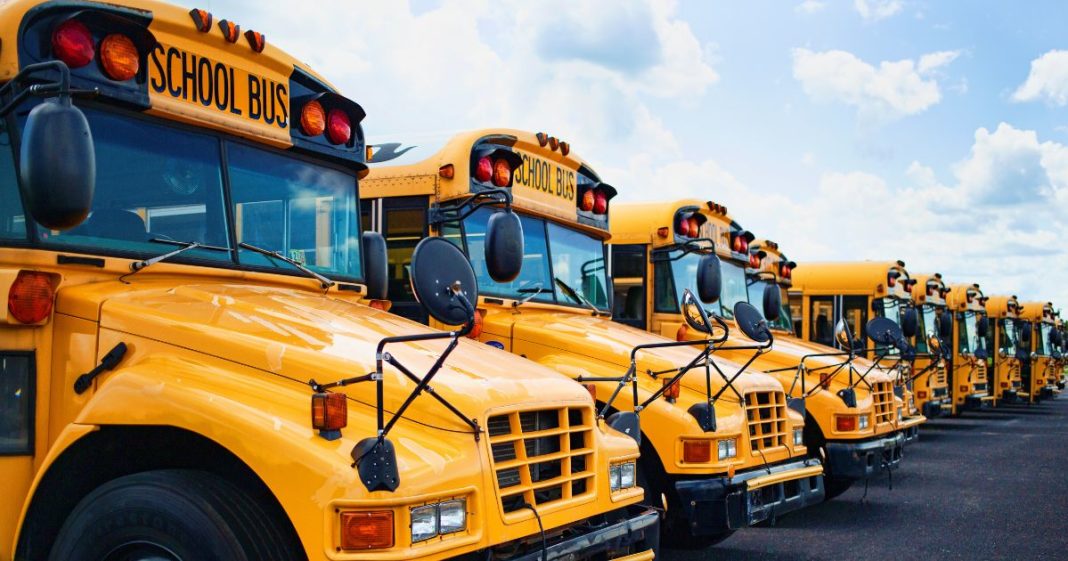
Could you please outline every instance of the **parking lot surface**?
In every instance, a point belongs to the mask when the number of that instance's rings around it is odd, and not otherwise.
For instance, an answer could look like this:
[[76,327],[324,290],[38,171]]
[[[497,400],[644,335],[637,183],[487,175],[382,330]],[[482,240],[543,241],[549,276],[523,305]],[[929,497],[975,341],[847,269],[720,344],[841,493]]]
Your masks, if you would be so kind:
[[920,441],[908,447],[900,469],[894,471],[892,491],[886,476],[870,481],[866,497],[863,484],[858,484],[836,499],[780,519],[775,527],[750,528],[739,532],[717,546],[704,551],[663,551],[662,560],[815,560],[838,561],[858,559],[883,560],[1059,560],[1068,559],[1068,396],[1029,407],[1021,405],[964,414],[961,418],[931,420],[921,428]]

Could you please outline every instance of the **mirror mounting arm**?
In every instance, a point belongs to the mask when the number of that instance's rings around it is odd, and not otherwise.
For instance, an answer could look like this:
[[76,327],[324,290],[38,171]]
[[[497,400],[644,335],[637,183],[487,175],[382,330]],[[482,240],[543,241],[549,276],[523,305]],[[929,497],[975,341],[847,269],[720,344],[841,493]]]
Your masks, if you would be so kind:
[[[83,94],[93,96],[98,94],[99,90],[71,90],[70,85],[70,74],[68,66],[61,61],[56,60],[28,65],[0,88],[0,100],[11,96],[11,100],[0,108],[0,118],[8,114],[23,101],[30,96],[45,97],[57,96],[62,103],[69,105],[72,95]],[[36,74],[49,71],[59,73],[59,79],[53,82],[37,83],[24,87],[24,83]]]
[[428,224],[439,225],[444,223],[461,222],[480,208],[490,205],[503,205],[506,212],[512,212],[512,204],[513,198],[510,190],[503,188],[490,188],[471,195],[456,205],[445,208],[435,205],[431,208],[428,217]]

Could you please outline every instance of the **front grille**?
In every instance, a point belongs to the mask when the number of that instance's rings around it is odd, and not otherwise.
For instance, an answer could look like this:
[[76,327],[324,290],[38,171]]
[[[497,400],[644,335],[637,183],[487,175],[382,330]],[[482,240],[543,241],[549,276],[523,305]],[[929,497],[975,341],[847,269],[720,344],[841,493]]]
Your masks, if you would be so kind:
[[565,407],[527,411],[520,411],[493,416],[488,419],[489,442],[502,508],[507,513],[524,509],[526,505],[541,507],[548,504],[589,494],[593,489],[592,409],[580,407]]
[[932,390],[932,396],[936,398],[943,397],[947,395],[948,391],[948,387],[940,387]]
[[889,382],[878,382],[874,384],[872,393],[876,425],[883,423],[890,423],[895,419],[894,406],[893,383]]
[[746,395],[746,410],[751,452],[757,453],[776,447],[788,445],[788,427],[785,394],[779,390],[770,392],[753,392]]
[[987,372],[986,365],[982,363],[977,366],[977,380],[985,382],[987,379]]
[[940,367],[936,367],[936,374],[934,377],[935,382],[940,385],[945,385],[947,380],[946,376],[946,372],[945,368]]
[[985,383],[980,383],[978,384],[974,384],[974,391],[979,392],[983,392],[987,391],[987,384]]

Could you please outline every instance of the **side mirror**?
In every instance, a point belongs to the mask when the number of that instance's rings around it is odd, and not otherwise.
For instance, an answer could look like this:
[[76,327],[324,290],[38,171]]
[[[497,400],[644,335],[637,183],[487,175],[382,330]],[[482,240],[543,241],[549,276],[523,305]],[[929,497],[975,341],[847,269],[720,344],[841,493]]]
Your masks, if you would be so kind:
[[368,298],[382,300],[388,299],[388,259],[386,241],[380,233],[372,231],[362,233],[362,261],[363,273],[368,292]]
[[840,347],[845,350],[852,350],[854,339],[850,328],[848,324],[844,319],[840,319],[835,326],[835,339]]
[[888,346],[892,346],[903,352],[907,349],[907,343],[904,338],[903,332],[896,322],[888,318],[882,317],[877,317],[869,321],[866,327],[866,335],[877,345]]
[[46,100],[30,111],[22,135],[20,157],[20,191],[30,216],[45,228],[60,230],[70,229],[84,221],[91,209],[95,186],[95,150],[88,123],[83,113],[72,105],[68,96]]
[[977,336],[980,338],[986,338],[988,333],[989,326],[989,322],[988,317],[984,316],[978,319],[977,324]]
[[779,319],[782,307],[781,292],[778,286],[773,284],[769,284],[765,286],[762,299],[763,315],[769,322],[773,322]]
[[939,335],[944,339],[949,339],[952,335],[952,317],[951,312],[945,311],[938,317]]
[[701,301],[707,304],[711,304],[715,302],[720,298],[721,292],[721,267],[719,258],[713,253],[703,254],[699,260],[696,274],[696,278],[698,293]]
[[901,327],[902,333],[905,337],[910,339],[915,336],[918,330],[918,315],[916,309],[910,306],[905,309],[901,315]]
[[939,351],[941,346],[941,340],[933,330],[929,330],[926,335],[928,347],[931,353],[935,353]]
[[446,239],[438,237],[429,237],[420,241],[413,252],[411,266],[411,285],[416,298],[431,317],[447,325],[473,325],[478,294],[478,288],[474,270],[462,251]]
[[510,211],[492,213],[488,220],[484,248],[487,271],[493,280],[503,283],[511,282],[518,276],[521,271],[524,253],[524,240],[522,226],[519,216]]
[[740,301],[734,305],[734,317],[739,327],[747,337],[759,343],[765,343],[771,340],[771,333],[766,320],[756,308],[749,303]]
[[704,307],[689,289],[685,289],[683,295],[681,302],[681,308],[682,314],[687,324],[692,328],[702,333],[711,333],[712,328],[710,320]]

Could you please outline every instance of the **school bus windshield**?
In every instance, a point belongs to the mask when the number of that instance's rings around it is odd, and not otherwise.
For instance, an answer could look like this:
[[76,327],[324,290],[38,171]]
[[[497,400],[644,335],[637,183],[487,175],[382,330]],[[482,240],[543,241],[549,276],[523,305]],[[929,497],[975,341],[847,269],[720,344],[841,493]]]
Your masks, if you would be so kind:
[[1050,356],[1049,341],[1049,335],[1053,328],[1053,325],[1048,323],[1039,323],[1039,336],[1036,342],[1036,354],[1040,356]]
[[772,328],[790,331],[793,331],[793,324],[788,303],[789,299],[785,289],[774,284],[770,280],[762,279],[755,279],[750,281],[748,288],[748,294],[749,302],[759,308],[763,300],[763,295],[768,286],[776,286],[780,292],[781,302],[779,317],[774,321],[768,323]]
[[936,318],[937,314],[935,307],[931,305],[923,305],[918,316],[918,333],[923,336],[916,337],[916,351],[922,353],[928,353],[927,337],[935,332],[937,328]]
[[733,319],[734,315],[733,310],[735,305],[739,302],[748,302],[749,297],[746,284],[746,278],[743,266],[726,261],[721,261],[722,283],[722,288],[720,302],[722,312],[722,316],[728,319]]
[[1016,352],[1016,329],[1014,320],[1006,318],[1001,320],[1002,324],[1000,331],[1001,337],[1000,336],[999,348],[1005,352],[1007,356],[1014,356]]
[[961,354],[972,354],[978,349],[977,320],[975,312],[966,312],[964,315],[963,328],[960,332],[960,338],[959,343]]
[[166,253],[179,245],[192,242],[211,247],[188,250],[173,259],[205,266],[255,268],[292,273],[296,269],[286,262],[246,250],[233,251],[242,242],[282,254],[322,274],[354,278],[360,277],[356,179],[353,174],[205,132],[197,132],[89,108],[84,111],[92,129],[97,161],[95,194],[91,213],[84,223],[66,232],[51,231],[25,221],[13,179],[0,182],[0,200],[6,201],[0,210],[1,238],[20,234],[40,247],[141,259]]
[[[695,252],[690,252],[676,258],[665,253],[655,257],[655,284],[657,288],[656,303],[656,310],[662,312],[678,313],[679,309],[678,304],[681,300],[684,290],[688,289],[696,295],[698,291],[696,285],[696,275],[701,255]],[[745,274],[743,267],[722,260],[721,265],[722,284],[720,301],[714,305],[720,307],[719,314],[728,319],[734,319],[733,308],[736,302],[749,300]]]
[[489,217],[494,212],[483,207],[464,220],[463,236],[468,254],[476,271],[478,284],[481,292],[503,297],[583,307],[588,303],[601,310],[608,309],[607,276],[604,245],[600,239],[543,219],[520,215],[524,237],[524,259],[520,275],[510,283],[497,283],[488,274],[484,253],[485,234]]

